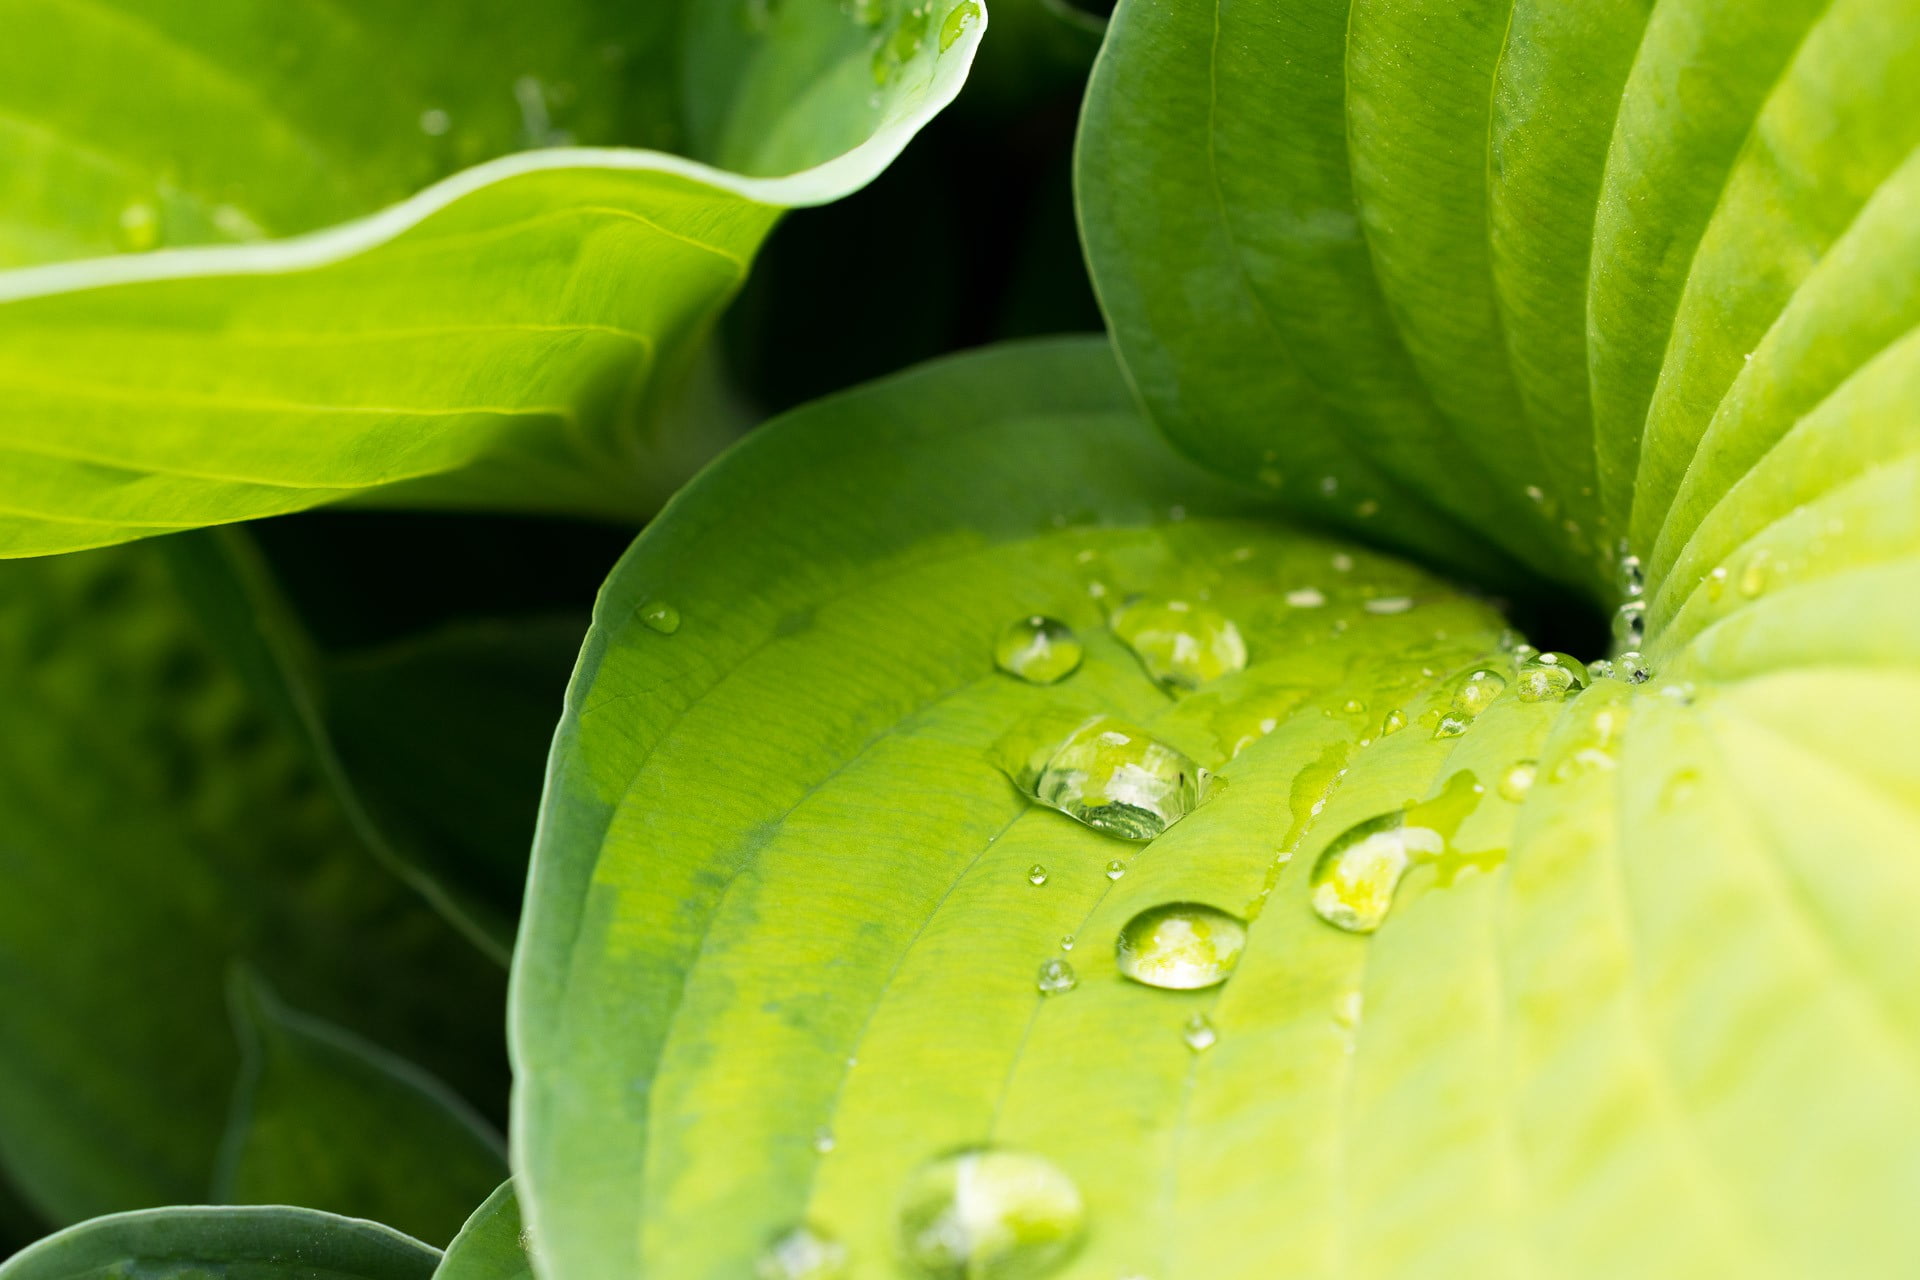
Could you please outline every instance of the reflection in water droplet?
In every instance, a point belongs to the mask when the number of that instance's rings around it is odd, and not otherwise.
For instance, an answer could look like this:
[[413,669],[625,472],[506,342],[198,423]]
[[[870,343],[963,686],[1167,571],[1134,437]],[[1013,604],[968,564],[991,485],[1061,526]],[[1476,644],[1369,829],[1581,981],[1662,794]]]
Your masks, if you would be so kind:
[[1189,1017],[1183,1029],[1183,1039],[1188,1048],[1195,1053],[1200,1053],[1210,1048],[1216,1043],[1218,1038],[1216,1030],[1210,1019],[1203,1013],[1196,1012]]
[[1079,1190],[1068,1176],[1044,1158],[1023,1152],[987,1148],[966,1150],[932,1160],[910,1177],[897,1212],[902,1257],[921,1274],[940,1280],[1032,1280],[1060,1266],[1072,1253],[1083,1235],[1085,1211]]
[[1047,869],[1041,864],[1035,863],[1029,869],[1026,877],[1029,883],[1037,887],[1045,884],[1048,879]]
[[1529,759],[1516,762],[1503,773],[1497,788],[1501,797],[1513,803],[1519,803],[1524,799],[1534,784],[1537,774],[1537,762]]
[[757,1280],[837,1280],[846,1274],[848,1251],[843,1244],[815,1228],[803,1223],[775,1237],[754,1266]]
[[1541,654],[1527,662],[1518,674],[1516,692],[1521,700],[1531,702],[1556,700],[1584,689],[1589,683],[1589,675],[1584,664],[1566,654],[1556,652]]
[[997,746],[997,760],[1017,786],[1040,803],[1110,835],[1133,840],[1152,840],[1196,808],[1206,796],[1213,776],[1180,751],[1113,717],[1097,716],[1062,731],[1062,719],[1045,715],[1016,726]]
[[977,0],[962,0],[947,16],[941,25],[940,48],[943,53],[950,49],[979,17],[980,7]]
[[1125,863],[1119,859],[1113,859],[1108,862],[1105,869],[1105,874],[1110,881],[1118,881],[1125,873]]
[[1114,634],[1134,652],[1150,676],[1164,686],[1192,691],[1218,678],[1244,669],[1248,658],[1245,644],[1235,624],[1208,606],[1181,600],[1136,600],[1121,608],[1109,623]]
[[1643,684],[1650,680],[1653,673],[1650,665],[1639,652],[1625,652],[1620,655],[1616,663],[1616,674],[1621,680],[1634,685]]
[[1246,944],[1246,922],[1217,908],[1202,903],[1174,902],[1153,907],[1134,915],[1116,938],[1116,963],[1121,974],[1142,984],[1165,989],[1190,990],[1213,986],[1225,981],[1236,965]]
[[117,237],[120,247],[126,252],[145,252],[157,247],[160,241],[161,224],[159,211],[152,204],[145,201],[137,201],[127,205],[120,211],[117,227]]
[[1083,648],[1073,631],[1061,621],[1040,615],[1032,615],[1008,625],[997,640],[994,653],[996,665],[1001,669],[1031,683],[1045,685],[1056,683],[1077,669],[1083,658]]
[[1077,975],[1070,962],[1058,957],[1047,959],[1040,967],[1036,981],[1037,990],[1043,995],[1051,996],[1069,992],[1077,986]]
[[644,625],[656,632],[666,635],[670,635],[677,631],[681,624],[681,617],[676,607],[663,601],[653,601],[641,607],[639,615]]

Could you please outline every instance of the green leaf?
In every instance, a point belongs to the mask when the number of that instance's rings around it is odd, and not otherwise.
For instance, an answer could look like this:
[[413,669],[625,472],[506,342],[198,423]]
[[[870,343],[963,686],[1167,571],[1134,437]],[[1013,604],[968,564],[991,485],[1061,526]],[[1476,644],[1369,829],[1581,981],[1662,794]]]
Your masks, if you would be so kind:
[[436,1275],[436,1280],[520,1280],[533,1274],[526,1250],[527,1243],[512,1182],[502,1184],[473,1214],[449,1246]]
[[[38,0],[6,63],[30,64],[0,98],[22,188],[21,229],[3,241],[14,258],[99,252],[98,237],[126,217],[187,248],[42,263],[0,275],[0,475],[0,555],[34,555],[284,512],[342,499],[554,509],[627,518],[646,513],[718,444],[697,414],[675,418],[675,400],[700,344],[783,208],[831,201],[867,183],[959,89],[986,21],[978,0],[951,0],[932,12],[893,3],[872,30],[827,0],[781,4],[766,31],[752,34],[723,6],[661,7],[637,30],[620,7],[579,0],[535,19],[521,6],[395,11],[367,2],[259,19],[251,2],[170,6],[139,14]],[[689,141],[691,156],[554,142],[653,140],[662,128]],[[676,74],[689,86],[684,122],[656,98]],[[79,243],[43,243],[47,227],[96,229]],[[244,245],[203,242],[264,232],[308,234]],[[483,161],[406,196],[426,175]],[[565,130],[555,102],[572,95]],[[123,173],[120,155],[150,155]],[[447,49],[449,30],[474,46]]]
[[[1783,514],[1779,538],[1844,511],[1831,551],[1882,560],[1728,592],[1717,617],[1660,631],[1651,684],[1604,677],[1564,698],[1518,660],[1492,608],[1407,566],[1273,523],[1156,446],[1097,347],[1050,343],[955,360],[822,402],[769,425],[703,475],[638,540],[603,591],[551,764],[514,989],[515,1137],[522,1201],[550,1277],[742,1274],[796,1228],[846,1249],[851,1276],[891,1276],[916,1247],[901,1225],[927,1161],[980,1144],[1040,1156],[1076,1188],[1085,1225],[1059,1275],[1888,1274],[1920,1252],[1906,1200],[1920,1170],[1920,1007],[1913,992],[1920,768],[1907,728],[1920,714],[1910,622],[1917,526],[1902,460],[1797,513],[1789,479],[1812,487],[1841,437],[1801,424],[1807,454],[1753,472]],[[1152,843],[1123,842],[1028,801],[994,763],[1032,715],[1119,717],[1181,751],[1226,783]],[[1169,902],[1200,902],[1250,920],[1244,952],[1223,987],[1159,991],[1121,976],[1116,940],[1136,913]],[[1237,624],[1248,664],[1178,697],[1153,682],[1104,612],[1132,592],[1201,604]],[[1397,814],[1413,859],[1375,934],[1328,924],[1316,870]],[[1072,625],[1085,660],[1059,685],[1033,686],[993,668],[1001,629],[1036,612]],[[1029,1239],[1057,1210],[1010,1213],[1048,1181],[998,1182],[974,1181],[971,1212],[1003,1206]],[[664,603],[682,620],[670,634],[646,624]],[[1887,457],[1889,435],[1863,432],[1858,450]]]
[[145,1210],[99,1218],[51,1236],[0,1264],[4,1280],[81,1280],[88,1277],[135,1274],[163,1279],[214,1276],[226,1280],[424,1280],[432,1274],[440,1252],[378,1224],[296,1207],[194,1207]]
[[417,1067],[323,1020],[289,1010],[256,976],[238,970],[228,990],[244,1058],[214,1191],[222,1203],[295,1204],[391,1223],[419,1239],[450,1240],[465,1220],[476,1197],[484,1195],[505,1174],[505,1144],[467,1104]]
[[363,845],[306,743],[260,695],[183,597],[172,547],[159,543],[0,567],[0,704],[6,705],[5,767],[0,769],[0,854],[9,887],[0,914],[0,1159],[30,1201],[56,1223],[136,1206],[202,1201],[208,1193],[238,1063],[223,991],[230,964],[247,961],[297,1004],[416,1061],[477,1103],[494,1104],[506,1085],[494,1021],[503,998],[498,969],[447,925]]

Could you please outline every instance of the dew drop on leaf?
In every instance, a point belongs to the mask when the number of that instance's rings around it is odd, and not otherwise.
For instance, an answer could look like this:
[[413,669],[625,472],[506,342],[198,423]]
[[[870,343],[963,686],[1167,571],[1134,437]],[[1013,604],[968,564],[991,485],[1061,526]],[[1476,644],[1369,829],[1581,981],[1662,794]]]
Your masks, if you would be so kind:
[[1383,737],[1398,732],[1406,726],[1407,720],[1404,711],[1397,709],[1389,711],[1382,720],[1378,735]]
[[1737,584],[1740,595],[1750,599],[1757,598],[1767,590],[1773,570],[1771,552],[1764,547],[1753,551],[1742,569]]
[[1044,865],[1035,863],[1028,870],[1026,877],[1029,883],[1036,887],[1042,886],[1048,881],[1048,872]]
[[1717,566],[1708,573],[1704,580],[1708,601],[1719,601],[1723,595],[1729,576],[1728,570],[1723,566]]
[[1113,717],[1099,716],[1075,724],[1055,716],[1038,716],[1017,726],[997,745],[997,761],[1015,784],[1035,800],[1106,834],[1129,840],[1152,840],[1196,808],[1206,796],[1213,776],[1180,751]]
[[1036,986],[1041,995],[1052,996],[1072,991],[1078,984],[1077,974],[1069,962],[1059,957],[1047,959],[1040,967],[1036,979]]
[[430,108],[422,111],[418,119],[419,129],[429,137],[441,137],[447,134],[451,127],[451,118],[448,112],[439,108]]
[[1644,638],[1646,603],[1642,600],[1630,600],[1618,606],[1613,621],[1613,638],[1616,651],[1636,650],[1640,648]]
[[1564,653],[1550,652],[1529,659],[1517,674],[1516,691],[1518,697],[1527,703],[1557,700],[1586,688],[1591,679],[1584,664]]
[[1125,863],[1119,859],[1114,859],[1109,861],[1105,869],[1105,874],[1110,881],[1116,881],[1124,875],[1126,870]]
[[806,1224],[801,1224],[779,1235],[770,1243],[757,1262],[754,1273],[757,1280],[837,1280],[847,1274],[848,1252],[843,1243]]
[[1643,563],[1639,557],[1630,553],[1622,554],[1618,563],[1616,573],[1616,585],[1621,596],[1629,601],[1643,596],[1645,587]]
[[1325,605],[1326,599],[1321,591],[1312,587],[1306,587],[1289,591],[1284,598],[1289,606],[1297,608],[1317,608]]
[[1537,775],[1537,761],[1529,759],[1515,762],[1504,771],[1497,786],[1499,795],[1510,802],[1519,803],[1524,800],[1533,785]]
[[1140,600],[1132,601],[1115,613],[1109,624],[1114,634],[1133,651],[1151,678],[1164,686],[1189,691],[1245,668],[1248,654],[1237,625],[1206,605],[1182,600]]
[[1587,664],[1589,675],[1592,680],[1609,679],[1616,677],[1616,669],[1613,661],[1606,659],[1598,659]]
[[121,208],[117,225],[117,241],[122,250],[128,252],[144,252],[156,248],[160,242],[161,225],[159,211],[148,201],[135,201]]
[[816,1131],[813,1141],[813,1148],[816,1153],[824,1155],[832,1152],[836,1145],[836,1141],[831,1131],[824,1127]]
[[1633,685],[1644,684],[1652,678],[1652,668],[1639,652],[1630,652],[1621,653],[1615,664],[1615,672],[1619,679]]
[[1483,667],[1474,670],[1462,679],[1451,700],[1452,709],[1469,719],[1477,717],[1506,689],[1508,682],[1505,676],[1492,668]]
[[1064,951],[1072,951],[1075,942],[1075,938],[1073,934],[1062,935],[1060,942],[1060,948]]
[[1084,1203],[1076,1185],[1064,1172],[1041,1156],[1010,1150],[977,1147],[930,1160],[911,1176],[899,1203],[898,1222],[901,1255],[917,1273],[935,1280],[1031,1280],[1055,1270],[1071,1255],[1081,1239],[1085,1221]]
[[676,607],[663,601],[653,601],[641,607],[639,614],[641,621],[651,630],[664,635],[670,635],[677,631],[681,624],[681,617]]
[[1032,615],[1008,625],[997,640],[994,653],[996,665],[1010,674],[1034,684],[1045,685],[1056,683],[1077,669],[1083,658],[1083,648],[1075,634],[1066,624],[1050,617]]
[[1238,917],[1204,903],[1174,902],[1153,907],[1136,914],[1121,930],[1116,940],[1116,961],[1120,974],[1142,984],[1164,989],[1189,990],[1214,986],[1228,979],[1246,945],[1246,923]]
[[1188,1048],[1195,1053],[1200,1053],[1212,1047],[1217,1041],[1218,1037],[1216,1029],[1210,1019],[1203,1013],[1196,1012],[1189,1017],[1183,1029],[1183,1039]]
[[968,27],[979,18],[980,6],[977,0],[962,0],[946,17],[942,24],[940,32],[940,48],[942,52],[949,50],[964,34]]
[[1446,851],[1453,832],[1473,809],[1484,791],[1471,771],[1463,771],[1450,777],[1438,795],[1428,800],[1356,824],[1330,842],[1315,863],[1310,879],[1310,902],[1316,914],[1326,922],[1349,932],[1372,933],[1386,920],[1402,877],[1416,861],[1437,859]]
[[1414,601],[1409,596],[1390,596],[1364,601],[1362,608],[1370,614],[1386,616],[1407,612],[1413,607]]

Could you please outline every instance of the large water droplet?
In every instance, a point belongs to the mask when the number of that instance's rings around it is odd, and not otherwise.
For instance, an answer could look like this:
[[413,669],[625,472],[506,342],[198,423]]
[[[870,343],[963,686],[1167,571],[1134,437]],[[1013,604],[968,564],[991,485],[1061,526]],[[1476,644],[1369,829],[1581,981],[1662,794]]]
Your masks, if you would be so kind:
[[1060,1266],[1078,1246],[1084,1227],[1084,1205],[1077,1187],[1059,1168],[1038,1155],[999,1149],[972,1149],[938,1158],[921,1167],[910,1179],[901,1200],[898,1217],[901,1254],[922,1275],[939,1280],[1031,1280]]
[[1196,1012],[1189,1017],[1183,1029],[1183,1039],[1188,1048],[1195,1053],[1200,1053],[1212,1047],[1217,1041],[1218,1037],[1216,1029],[1210,1019],[1204,1013]]
[[1192,811],[1205,798],[1213,776],[1180,751],[1115,718],[1099,716],[1062,731],[1059,717],[1040,717],[1017,726],[997,747],[998,762],[1018,786],[1039,802],[1109,835],[1135,840],[1152,840]]
[[1235,624],[1206,605],[1180,600],[1135,600],[1114,614],[1110,624],[1113,633],[1134,652],[1152,679],[1168,687],[1192,691],[1213,680],[1243,670],[1248,659],[1245,644]]
[[1190,990],[1213,986],[1225,981],[1237,964],[1246,942],[1246,925],[1242,919],[1204,903],[1176,902],[1153,907],[1136,914],[1121,931],[1116,941],[1116,963],[1121,974],[1146,985],[1166,989]]
[[803,1223],[777,1236],[758,1259],[754,1274],[758,1280],[838,1280],[847,1273],[848,1251],[844,1245],[818,1229]]
[[1042,963],[1037,974],[1036,987],[1041,994],[1051,996],[1069,992],[1077,986],[1078,980],[1075,970],[1069,962],[1059,957],[1053,957]]
[[641,607],[639,617],[645,626],[661,634],[670,635],[677,631],[681,624],[681,616],[676,607],[664,601],[653,601]]
[[1310,902],[1319,918],[1348,932],[1372,933],[1385,921],[1402,878],[1416,861],[1434,859],[1444,853],[1454,832],[1477,803],[1483,790],[1470,770],[1453,774],[1439,794],[1421,803],[1358,823],[1333,840],[1316,860],[1310,879]]
[[1457,687],[1451,702],[1452,708],[1470,719],[1479,716],[1506,688],[1508,682],[1504,675],[1494,669],[1482,667],[1470,672]]
[[1083,648],[1075,634],[1066,624],[1042,615],[1031,615],[1009,625],[996,642],[995,662],[1002,670],[1034,684],[1046,685],[1056,683],[1077,669],[1083,658]]
[[1564,653],[1553,652],[1541,654],[1529,660],[1518,673],[1515,692],[1522,701],[1532,702],[1556,700],[1586,688],[1591,679],[1584,664]]

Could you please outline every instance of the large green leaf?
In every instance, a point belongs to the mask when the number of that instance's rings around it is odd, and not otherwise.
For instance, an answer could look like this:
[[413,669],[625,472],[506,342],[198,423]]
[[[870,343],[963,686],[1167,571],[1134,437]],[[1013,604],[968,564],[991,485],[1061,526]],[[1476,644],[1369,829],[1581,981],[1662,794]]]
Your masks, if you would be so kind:
[[229,965],[246,960],[296,1003],[418,1062],[483,1107],[495,1105],[505,1085],[495,1023],[502,998],[499,972],[370,853],[330,790],[308,742],[280,718],[186,601],[173,568],[203,562],[162,542],[5,566],[0,575],[0,702],[6,709],[5,768],[0,770],[0,859],[8,889],[0,908],[0,1158],[31,1201],[57,1223],[131,1207],[206,1198],[239,1064],[223,996]]
[[[1600,678],[1578,695],[1551,696],[1490,608],[1408,567],[1272,523],[1156,446],[1098,347],[1047,344],[939,365],[807,408],[765,428],[694,483],[640,538],[604,590],[554,753],[514,986],[515,1140],[523,1202],[550,1277],[741,1275],[764,1248],[844,1247],[852,1276],[899,1273],[902,1200],[922,1163],[977,1143],[1040,1155],[1073,1181],[1085,1206],[1085,1231],[1062,1276],[1889,1274],[1920,1256],[1920,1230],[1904,1207],[1920,1180],[1920,1007],[1913,994],[1920,762],[1908,739],[1920,702],[1911,635],[1912,566],[1885,547],[1914,545],[1910,469],[1893,466],[1872,499],[1835,489],[1845,528],[1821,535],[1878,565],[1765,588],[1695,627],[1657,627],[1653,682]],[[1033,714],[1118,716],[1217,770],[1227,785],[1151,844],[1123,842],[1028,802],[994,763],[1001,736]],[[1120,976],[1117,934],[1143,908],[1201,901],[1251,920],[1245,953],[1224,988],[1158,991]],[[1377,934],[1336,929],[1313,906],[1315,866],[1343,832],[1409,806],[1438,851],[1413,863]],[[1105,611],[1134,591],[1224,613],[1245,637],[1247,668],[1170,698],[1118,638]],[[994,669],[1001,628],[1035,611],[1067,621],[1085,642],[1085,662],[1058,686],[1033,686]],[[981,1174],[965,1194],[976,1216],[1024,1194]],[[1788,510],[1787,477],[1818,487],[1812,454],[1786,462],[1767,495]],[[1078,970],[1074,990],[1042,993],[1047,960]],[[1819,504],[1785,522],[1823,528]]]
[[323,1020],[290,1010],[253,975],[241,971],[229,989],[244,1060],[214,1191],[222,1203],[299,1205],[389,1223],[421,1240],[449,1241],[463,1224],[476,1197],[482,1197],[505,1174],[505,1144],[467,1104],[418,1068]]
[[138,1275],[164,1280],[217,1277],[221,1280],[425,1280],[433,1274],[440,1252],[379,1224],[305,1209],[280,1207],[186,1207],[146,1210],[95,1219],[45,1239],[0,1265],[4,1280],[90,1280],[94,1277]]
[[[671,403],[691,358],[782,208],[830,201],[866,183],[958,90],[986,22],[980,0],[874,4],[854,18],[835,1],[629,7],[584,0],[554,6],[305,6],[20,0],[4,62],[0,139],[8,157],[0,251],[16,262],[98,253],[116,226],[190,247],[37,264],[0,275],[0,555],[67,550],[374,494],[391,501],[543,507],[630,517],[646,511],[714,447],[710,420],[675,421]],[[564,141],[677,143],[689,154],[557,146]],[[208,241],[292,233],[293,239],[219,245]],[[407,196],[437,171],[484,160]]]

